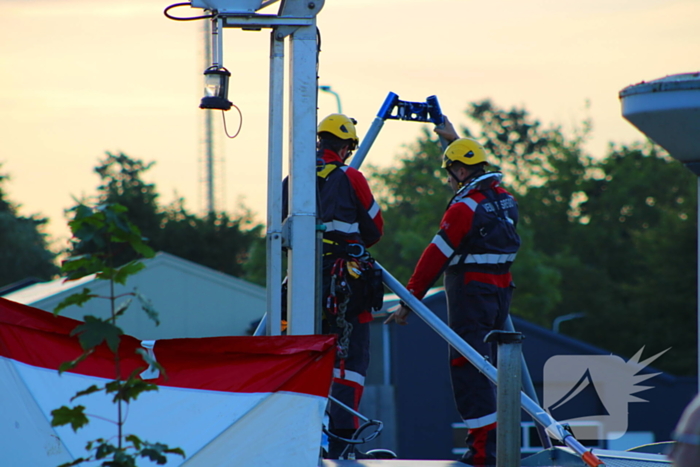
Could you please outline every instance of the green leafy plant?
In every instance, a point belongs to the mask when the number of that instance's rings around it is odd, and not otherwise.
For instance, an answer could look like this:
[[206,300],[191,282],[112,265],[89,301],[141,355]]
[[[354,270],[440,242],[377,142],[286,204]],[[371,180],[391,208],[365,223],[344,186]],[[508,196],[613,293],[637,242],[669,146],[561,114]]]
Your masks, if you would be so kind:
[[[73,236],[73,252],[86,251],[91,252],[68,257],[62,264],[61,270],[69,282],[93,274],[97,280],[109,281],[109,296],[96,295],[87,288],[64,299],[54,310],[55,315],[68,306],[76,305],[81,306],[95,298],[107,299],[110,303],[110,317],[104,319],[89,315],[70,334],[78,338],[83,352],[76,359],[62,364],[59,369],[59,373],[73,369],[92,354],[98,346],[106,345],[114,355],[115,378],[101,386],[93,385],[75,394],[71,399],[71,404],[78,398],[100,392],[112,397],[117,413],[115,424],[117,428],[116,436],[109,439],[100,438],[87,442],[86,451],[90,454],[58,467],[74,466],[87,462],[98,462],[105,467],[135,467],[138,458],[146,458],[160,465],[167,463],[167,454],[185,455],[182,449],[144,441],[134,434],[125,434],[123,428],[126,420],[125,407],[145,392],[158,390],[158,385],[141,380],[138,375],[146,368],[135,369],[128,377],[124,378],[120,368],[119,345],[123,330],[117,326],[117,319],[125,313],[134,298],[138,300],[148,317],[159,325],[158,314],[149,301],[137,291],[115,295],[115,284],[125,285],[128,278],[146,267],[139,259],[153,257],[154,252],[146,243],[138,228],[128,220],[126,207],[115,203],[104,203],[93,208],[81,203],[71,210],[73,217],[69,223]],[[89,424],[90,415],[82,404],[71,407],[63,406],[52,411],[52,426],[70,425],[75,432]],[[164,369],[143,349],[137,349],[146,365],[157,368],[164,375]],[[136,258],[118,267],[114,263],[115,257],[120,257],[127,251]]]

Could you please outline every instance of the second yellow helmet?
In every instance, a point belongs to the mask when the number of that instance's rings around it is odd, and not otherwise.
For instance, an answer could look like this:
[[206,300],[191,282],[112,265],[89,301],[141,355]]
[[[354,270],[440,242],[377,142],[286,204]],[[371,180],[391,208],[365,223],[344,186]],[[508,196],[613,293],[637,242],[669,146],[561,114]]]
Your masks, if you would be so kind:
[[447,168],[455,162],[460,162],[468,166],[475,165],[487,162],[486,158],[486,154],[483,146],[476,141],[470,138],[459,138],[451,143],[446,149],[443,154],[442,168]]
[[323,132],[329,133],[343,140],[352,140],[351,150],[357,147],[359,140],[355,127],[356,121],[342,114],[331,114],[324,118],[318,125],[317,132],[319,134]]

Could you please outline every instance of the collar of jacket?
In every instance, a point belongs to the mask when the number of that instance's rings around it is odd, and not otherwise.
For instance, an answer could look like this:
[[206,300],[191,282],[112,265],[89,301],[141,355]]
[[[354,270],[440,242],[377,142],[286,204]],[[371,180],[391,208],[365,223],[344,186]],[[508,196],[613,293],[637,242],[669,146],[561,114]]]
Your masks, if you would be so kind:
[[502,180],[503,174],[499,172],[488,172],[472,180],[457,191],[453,199],[456,200],[465,197],[474,191],[482,191],[489,188],[498,186]]
[[337,162],[343,164],[344,164],[344,162],[338,154],[330,150],[326,149],[323,153],[322,158],[325,163]]

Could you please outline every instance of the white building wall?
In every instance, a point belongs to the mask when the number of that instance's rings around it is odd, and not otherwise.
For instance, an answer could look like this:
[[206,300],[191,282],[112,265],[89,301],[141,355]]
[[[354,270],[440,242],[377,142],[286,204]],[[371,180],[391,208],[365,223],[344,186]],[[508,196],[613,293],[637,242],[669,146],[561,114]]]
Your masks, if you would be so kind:
[[[159,312],[160,325],[156,326],[141,308],[140,302],[134,297],[122,297],[117,300],[117,305],[129,298],[133,298],[130,306],[117,323],[126,333],[140,339],[152,339],[206,337],[244,335],[252,322],[261,318],[265,311],[266,303],[265,289],[259,286],[166,253],[158,253],[153,259],[145,260],[146,268],[128,280],[126,286],[117,285],[114,292],[118,295],[133,292],[134,288],[150,299],[154,307]],[[104,296],[109,296],[109,282],[88,277],[79,281],[63,283],[62,279],[30,286],[8,294],[4,298],[51,312],[66,297],[87,287],[92,293]],[[61,315],[80,320],[87,314],[105,318],[110,317],[110,301],[95,298],[82,307],[72,306],[62,310]]]

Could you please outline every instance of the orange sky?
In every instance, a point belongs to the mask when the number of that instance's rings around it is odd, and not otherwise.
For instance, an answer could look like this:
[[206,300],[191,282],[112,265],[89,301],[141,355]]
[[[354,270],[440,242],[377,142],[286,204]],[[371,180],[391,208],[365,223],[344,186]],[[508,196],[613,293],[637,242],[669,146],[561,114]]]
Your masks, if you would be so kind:
[[[358,119],[360,136],[365,133],[388,92],[395,92],[404,100],[419,101],[436,94],[445,113],[458,123],[467,123],[462,113],[468,102],[489,97],[500,107],[525,106],[535,118],[569,128],[590,116],[595,131],[588,147],[593,154],[603,155],[608,141],[630,142],[644,137],[620,116],[618,92],[627,85],[681,72],[698,71],[700,2],[693,0],[606,0],[570,1],[552,0],[480,2],[469,0],[327,0],[318,20],[322,38],[320,84],[331,85],[341,96],[344,112]],[[22,215],[38,214],[50,217],[49,231],[60,247],[68,236],[62,210],[73,205],[72,197],[93,194],[99,178],[91,171],[106,150],[157,163],[145,179],[156,184],[165,204],[182,195],[192,211],[203,207],[201,175],[201,74],[203,70],[201,23],[168,21],[161,12],[170,3],[151,0],[90,1],[86,0],[0,0],[0,170],[13,178],[5,186],[11,200],[22,205]],[[228,29],[224,33],[224,64],[232,73],[229,98],[243,110],[244,122],[240,137],[229,141],[220,136],[220,206],[233,211],[240,201],[265,219],[268,71],[268,31],[250,32]],[[414,141],[421,127],[417,123],[388,121],[366,161],[383,166],[391,164],[403,145]],[[319,113],[323,115],[337,110],[334,96],[324,93],[319,96]],[[237,114],[228,112],[229,129],[237,127]],[[184,7],[177,12],[185,15],[199,12]]]

